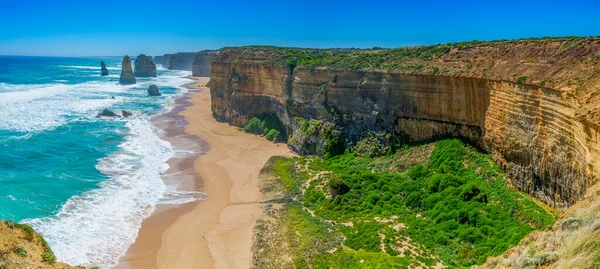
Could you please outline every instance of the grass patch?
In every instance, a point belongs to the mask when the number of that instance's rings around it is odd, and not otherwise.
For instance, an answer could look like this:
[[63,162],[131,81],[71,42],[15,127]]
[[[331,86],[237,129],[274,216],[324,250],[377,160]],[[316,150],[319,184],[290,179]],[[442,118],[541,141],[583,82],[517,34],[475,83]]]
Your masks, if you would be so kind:
[[[413,149],[407,148],[394,154],[375,158],[361,157],[348,153],[326,159],[313,157],[305,158],[284,159],[274,162],[273,172],[279,177],[286,190],[293,198],[287,205],[286,218],[294,218],[294,224],[281,224],[298,233],[291,244],[313,249],[309,256],[298,249],[287,254],[293,256],[295,268],[305,268],[309,264],[314,268],[405,268],[409,265],[429,267],[441,262],[450,267],[467,267],[483,263],[488,256],[497,256],[516,244],[526,235],[535,229],[545,229],[554,223],[554,217],[525,195],[510,189],[500,168],[495,165],[490,156],[482,153],[456,139],[438,141],[427,162],[414,164],[407,169],[399,171],[389,166]],[[310,237],[329,236],[339,235],[345,239],[329,252],[316,247]],[[329,225],[327,229],[317,229],[318,223]]]
[[253,117],[246,126],[240,128],[240,130],[248,133],[260,135],[264,135],[267,140],[276,142],[279,141],[285,141],[286,137],[284,128],[278,117],[274,114],[265,114],[257,117]]
[[13,252],[18,255],[22,257],[27,257],[27,251],[23,248],[19,246],[15,246],[13,249]]

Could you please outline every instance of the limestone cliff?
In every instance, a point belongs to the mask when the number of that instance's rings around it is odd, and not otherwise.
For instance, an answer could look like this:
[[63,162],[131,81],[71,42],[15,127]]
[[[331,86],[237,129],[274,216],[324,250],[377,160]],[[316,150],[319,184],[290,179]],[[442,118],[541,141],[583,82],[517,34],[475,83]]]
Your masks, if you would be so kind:
[[165,68],[169,68],[169,66],[171,54],[164,54],[163,57],[162,66]]
[[131,66],[131,61],[130,57],[126,55],[123,59],[122,64],[122,69],[121,71],[119,83],[122,85],[128,85],[135,84],[136,80]]
[[195,57],[192,68],[192,75],[196,77],[209,77],[210,75],[210,64],[212,60],[216,54],[216,51],[212,50],[204,50],[199,52],[198,52]]
[[140,54],[136,59],[134,63],[134,73],[135,77],[156,77],[157,75],[156,65],[154,63],[151,58],[143,54]]
[[154,56],[153,61],[156,64],[161,64],[162,66],[163,60],[163,56]]
[[191,71],[192,69],[192,65],[196,56],[197,53],[193,52],[181,52],[174,54],[170,54],[168,58],[163,58],[164,61],[168,61],[167,67],[163,65],[163,66],[171,70],[187,70]]
[[[315,147],[326,145],[322,140],[323,134],[307,138],[306,131],[305,119],[317,119],[335,124],[334,130],[340,133],[349,147],[370,132],[388,133],[414,142],[450,136],[460,137],[493,154],[494,158],[505,170],[515,187],[538,198],[551,205],[561,208],[572,204],[585,193],[586,189],[595,179],[600,167],[596,162],[600,156],[600,146],[598,142],[597,125],[580,116],[582,107],[581,95],[561,88],[556,89],[507,81],[492,68],[490,72],[453,74],[436,72],[435,76],[417,72],[389,72],[371,68],[355,70],[337,67],[331,62],[326,66],[306,66],[289,61],[290,55],[271,48],[231,48],[221,50],[213,60],[211,67],[211,87],[212,109],[215,116],[239,126],[245,124],[251,117],[265,113],[275,113],[288,128],[290,147],[304,153],[314,152]],[[537,68],[543,74],[549,69],[575,77],[579,75],[565,70],[594,52],[595,48],[586,54],[569,56],[571,60],[557,67],[547,62],[548,68]],[[525,72],[531,77],[552,78],[521,67],[521,62],[515,70]],[[562,76],[552,82],[558,86],[572,78]],[[509,58],[518,53],[515,48],[509,48],[514,53],[503,56]],[[570,49],[581,51],[591,50],[575,46]],[[470,49],[486,51],[488,49],[475,47]],[[433,59],[432,64],[442,64]],[[493,61],[501,61],[500,55]],[[521,57],[530,57],[525,52]]]
[[101,76],[108,76],[109,74],[108,69],[107,69],[105,64],[102,60],[100,64],[101,66]]

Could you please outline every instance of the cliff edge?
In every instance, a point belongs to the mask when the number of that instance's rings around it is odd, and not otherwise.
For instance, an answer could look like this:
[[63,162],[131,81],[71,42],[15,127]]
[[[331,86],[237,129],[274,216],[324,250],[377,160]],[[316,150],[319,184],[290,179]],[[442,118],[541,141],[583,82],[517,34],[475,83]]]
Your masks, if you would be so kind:
[[[417,142],[449,137],[459,137],[494,155],[495,160],[504,170],[516,188],[558,208],[563,208],[576,202],[596,179],[599,169],[600,147],[598,143],[600,75],[600,38],[552,38],[508,41],[472,42],[394,49],[355,50],[327,50],[263,47],[226,48],[218,52],[211,65],[211,87],[212,109],[215,116],[239,126],[246,124],[250,118],[263,114],[276,114],[288,130],[288,145],[300,153],[325,153],[336,148],[338,142],[350,148],[364,137],[374,134],[383,145],[397,139]],[[331,139],[339,136],[342,142]],[[313,120],[320,124],[308,124]]]

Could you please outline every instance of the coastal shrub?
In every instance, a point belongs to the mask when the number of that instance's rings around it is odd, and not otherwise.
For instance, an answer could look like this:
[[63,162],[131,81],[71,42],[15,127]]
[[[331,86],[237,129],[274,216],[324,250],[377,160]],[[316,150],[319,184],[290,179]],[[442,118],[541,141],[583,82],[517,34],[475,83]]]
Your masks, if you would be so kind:
[[50,252],[46,252],[46,253],[41,254],[42,259],[46,262],[52,264],[56,262],[56,258],[54,254]]
[[253,117],[247,124],[246,126],[240,128],[240,130],[248,133],[260,135],[264,135],[268,140],[273,141],[285,141],[285,134],[283,125],[275,114],[264,114],[257,117]]
[[353,150],[358,156],[371,157],[377,157],[385,155],[387,153],[387,149],[383,147],[381,142],[374,133],[369,135],[360,140],[354,147]]
[[[484,263],[487,257],[500,255],[511,246],[517,245],[524,236],[536,229],[545,229],[554,223],[554,217],[528,197],[510,189],[501,170],[493,161],[490,155],[484,154],[456,139],[437,141],[427,162],[414,165],[404,172],[391,172],[383,163],[391,164],[409,149],[375,158],[365,157],[349,152],[329,158],[310,158],[282,159],[274,170],[287,190],[302,207],[314,214],[312,221],[321,221],[341,224],[332,231],[341,233],[346,239],[333,253],[321,252],[318,257],[305,260],[316,268],[316,264],[331,264],[344,254],[351,261],[360,253],[371,253],[368,259],[383,260],[390,258],[396,264],[419,261],[433,266],[439,261],[450,267],[466,267]],[[307,187],[301,183],[320,173],[324,178],[322,183],[315,179]],[[400,252],[407,252],[402,260],[390,255]],[[410,252],[406,248],[403,242],[410,242]],[[347,268],[359,267],[352,263]],[[301,176],[299,170],[309,175]],[[374,260],[363,260],[370,264]]]
[[23,248],[19,246],[15,246],[13,249],[13,252],[18,255],[22,257],[27,257],[27,251]]
[[524,81],[526,81],[528,77],[526,76],[521,76],[517,78],[516,83],[518,84],[522,84],[526,82]]

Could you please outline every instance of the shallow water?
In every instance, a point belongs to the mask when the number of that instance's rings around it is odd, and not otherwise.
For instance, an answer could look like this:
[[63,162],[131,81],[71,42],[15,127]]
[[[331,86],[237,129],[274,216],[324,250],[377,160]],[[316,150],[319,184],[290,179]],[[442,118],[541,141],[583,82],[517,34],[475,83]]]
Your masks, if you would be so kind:
[[[152,125],[152,117],[169,111],[176,99],[186,93],[187,89],[179,86],[190,81],[182,77],[191,74],[187,71],[170,71],[159,67],[157,78],[138,78],[138,84],[129,86],[118,85],[121,58],[68,58],[0,56],[0,218],[29,223],[46,238],[59,260],[76,265],[93,265],[112,266],[134,241],[142,220],[152,212],[157,203],[184,203],[201,196],[193,192],[179,192],[161,179],[161,174],[168,169],[167,160],[177,154],[177,149],[162,139],[164,132]],[[115,111],[127,110],[135,113],[132,117],[117,119],[95,118],[96,114],[105,107]],[[152,83],[160,87],[163,97],[149,97],[146,90]],[[107,64],[111,76],[100,77],[100,60]]]

